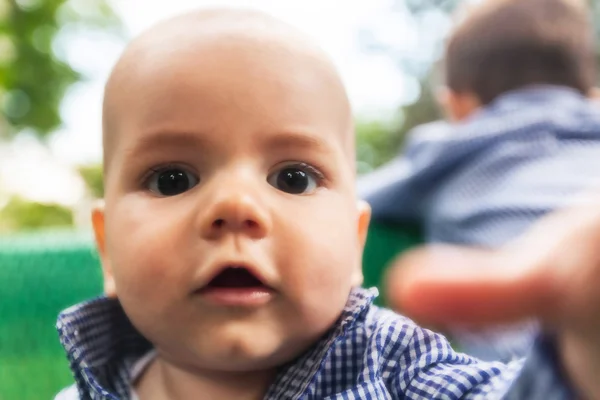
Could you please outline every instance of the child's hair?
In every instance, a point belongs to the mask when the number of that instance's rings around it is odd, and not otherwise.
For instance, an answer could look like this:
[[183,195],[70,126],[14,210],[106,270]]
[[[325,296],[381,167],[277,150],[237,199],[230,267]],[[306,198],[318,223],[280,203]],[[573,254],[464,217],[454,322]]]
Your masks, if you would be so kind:
[[550,84],[570,87],[587,95],[594,86],[596,77],[593,31],[585,3],[574,0],[490,0],[473,10],[451,35],[447,44],[444,64],[446,85],[453,91],[461,93],[474,93],[482,104],[488,104],[502,93],[534,84]]

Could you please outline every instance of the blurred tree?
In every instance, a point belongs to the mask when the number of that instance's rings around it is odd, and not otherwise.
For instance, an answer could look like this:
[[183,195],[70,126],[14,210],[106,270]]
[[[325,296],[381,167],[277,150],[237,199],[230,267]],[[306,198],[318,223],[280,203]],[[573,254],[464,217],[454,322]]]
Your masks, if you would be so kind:
[[63,206],[52,204],[43,204],[30,201],[17,197],[12,197],[9,201],[6,206],[0,209],[0,233],[18,230],[28,230],[37,229],[43,227],[69,227],[73,225],[73,214],[71,210]]
[[[433,48],[428,59],[420,64],[420,68],[415,71],[414,75],[419,80],[420,94],[415,102],[402,107],[401,111],[405,117],[403,125],[392,136],[394,141],[390,144],[399,150],[407,134],[416,126],[442,118],[442,114],[437,102],[435,93],[441,83],[438,78],[437,62],[443,53],[443,41],[447,32],[443,26],[432,38],[429,44]],[[431,25],[429,21],[433,15],[444,18],[450,25],[451,15],[460,4],[466,0],[404,0],[406,8],[411,15],[417,22],[418,35],[426,35],[426,31],[431,31]]]
[[0,0],[0,138],[10,138],[23,129],[30,129],[42,139],[61,125],[59,109],[60,103],[68,87],[83,77],[57,55],[55,40],[61,29],[66,26],[82,26],[118,32],[119,21],[105,0]]
[[104,194],[103,169],[102,164],[93,164],[89,165],[79,167],[79,172],[85,182],[89,192],[94,198],[99,199],[103,198]]
[[398,120],[389,123],[385,123],[381,121],[375,121],[359,120],[355,122],[356,141],[357,172],[360,174],[369,172],[387,160],[393,157],[397,149],[389,144],[394,141],[394,132],[400,124]]
[[[60,104],[65,93],[71,85],[85,78],[66,62],[60,39],[63,33],[76,34],[83,31],[100,31],[104,34],[111,34],[119,37],[123,36],[120,22],[106,0],[0,0],[0,141],[9,140],[23,130],[30,131],[43,141],[61,125]],[[0,207],[0,231],[11,231],[52,226],[72,226],[74,217],[70,209],[57,205],[36,203],[5,193],[2,197],[8,201],[4,207]],[[85,167],[80,171],[94,196],[101,193],[101,176],[92,168]]]
[[[367,148],[372,150],[367,157],[358,150],[357,154],[359,161],[359,173],[375,168],[388,161],[400,152],[407,133],[416,126],[442,118],[435,96],[436,86],[436,71],[432,67],[442,53],[443,39],[450,25],[450,14],[462,0],[396,0],[393,5],[389,18],[406,21],[415,32],[416,41],[412,47],[405,48],[406,43],[399,43],[386,37],[379,38],[375,32],[364,32],[361,38],[363,47],[366,51],[387,54],[403,73],[418,81],[418,94],[412,102],[398,108],[399,123],[386,126],[387,131],[365,135],[360,132],[361,125],[357,125],[357,150]],[[371,167],[366,169],[365,164]]]

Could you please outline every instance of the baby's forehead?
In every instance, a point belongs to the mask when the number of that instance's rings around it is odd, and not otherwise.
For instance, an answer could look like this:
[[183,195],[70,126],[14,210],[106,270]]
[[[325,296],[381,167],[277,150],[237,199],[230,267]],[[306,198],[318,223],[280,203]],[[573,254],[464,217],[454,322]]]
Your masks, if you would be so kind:
[[266,127],[288,129],[301,131],[317,123],[322,131],[324,124],[332,124],[326,129],[337,130],[342,140],[349,142],[347,146],[353,158],[353,142],[351,114],[345,90],[335,68],[324,54],[294,31],[277,21],[272,28],[260,18],[256,20],[251,18],[234,25],[230,20],[211,22],[214,26],[196,27],[194,20],[179,21],[176,25],[168,22],[134,41],[117,65],[106,89],[104,113],[104,129],[105,163],[113,150],[115,139],[132,130],[125,124],[174,125],[181,131],[201,124],[205,135],[218,135],[220,131],[210,124],[222,125],[233,119],[244,118],[248,123],[260,120]]

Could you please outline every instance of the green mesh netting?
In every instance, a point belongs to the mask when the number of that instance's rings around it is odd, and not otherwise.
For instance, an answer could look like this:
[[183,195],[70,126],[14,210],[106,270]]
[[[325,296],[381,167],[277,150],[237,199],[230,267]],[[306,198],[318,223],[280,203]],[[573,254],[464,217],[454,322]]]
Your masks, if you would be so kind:
[[376,299],[376,303],[380,305],[385,305],[384,298],[385,298],[384,287],[382,281],[385,277],[385,272],[391,260],[404,251],[424,242],[420,231],[417,227],[402,226],[391,224],[384,224],[374,221],[369,228],[367,240],[364,251],[363,260],[363,268],[364,282],[363,286],[367,287],[371,287],[375,286],[379,288],[380,296]]
[[[102,294],[101,273],[91,234],[72,232],[40,232],[0,238],[0,400],[30,400],[51,399],[62,388],[73,383],[64,352],[58,341],[55,324],[57,314],[63,309],[78,302]],[[365,286],[379,286],[387,264],[396,254],[420,242],[420,236],[416,230],[408,229],[374,223],[370,228],[364,256],[364,266]]]
[[51,399],[63,387],[69,385],[72,381],[65,355],[59,343],[55,327],[56,317],[59,311],[84,299],[101,294],[101,275],[91,236],[72,232],[45,232],[6,237],[0,237],[0,400],[22,399],[27,400]]

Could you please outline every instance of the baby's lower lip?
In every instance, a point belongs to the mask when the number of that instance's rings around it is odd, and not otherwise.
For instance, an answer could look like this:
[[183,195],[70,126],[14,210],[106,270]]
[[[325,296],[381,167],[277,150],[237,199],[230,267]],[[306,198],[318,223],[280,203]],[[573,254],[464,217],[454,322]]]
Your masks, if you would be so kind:
[[212,304],[222,306],[255,307],[263,305],[269,302],[273,298],[274,294],[273,290],[265,286],[257,286],[255,287],[206,287],[196,292],[202,299]]

